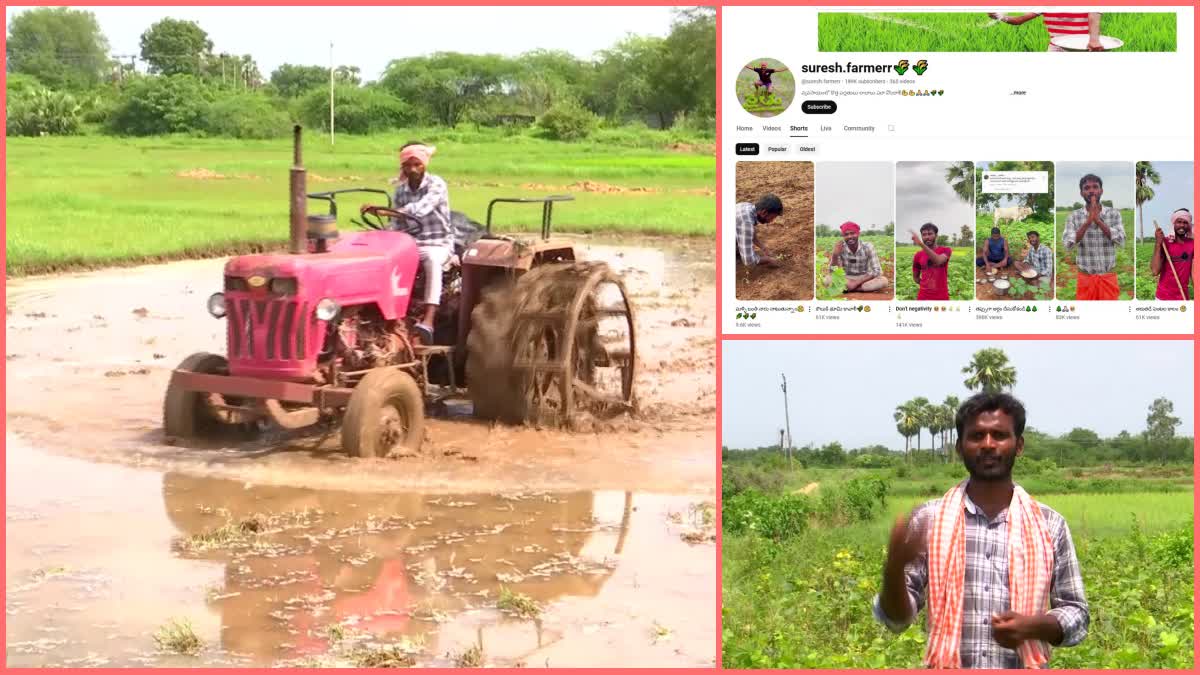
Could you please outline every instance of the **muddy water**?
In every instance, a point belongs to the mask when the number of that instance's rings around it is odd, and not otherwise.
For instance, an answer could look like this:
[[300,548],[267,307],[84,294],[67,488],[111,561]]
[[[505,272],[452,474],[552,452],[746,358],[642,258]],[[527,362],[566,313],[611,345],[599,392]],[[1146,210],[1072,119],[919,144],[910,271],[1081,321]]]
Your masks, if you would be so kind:
[[[222,260],[199,261],[10,281],[7,291],[6,352],[6,586],[8,665],[355,665],[385,646],[418,665],[455,665],[455,656],[477,646],[486,665],[575,666],[637,665],[712,666],[716,649],[714,548],[693,506],[713,499],[715,481],[713,268],[705,241],[684,248],[653,241],[579,242],[587,257],[606,260],[624,274],[638,314],[640,415],[585,433],[491,426],[464,417],[460,406],[431,421],[423,454],[394,460],[360,461],[341,453],[335,429],[290,436],[269,433],[254,441],[226,440],[203,447],[172,447],[162,443],[161,403],[170,369],[192,351],[223,351],[223,325],[203,310],[204,300],[220,283]],[[158,651],[153,633],[173,618],[188,620],[204,644],[196,657]],[[538,604],[537,618],[512,617],[497,608],[502,587]]]
[[[397,644],[419,665],[452,665],[455,655],[479,646],[488,665],[711,665],[715,638],[714,548],[711,542],[687,544],[682,535],[709,535],[700,516],[689,513],[697,498],[610,491],[510,492],[429,495],[409,492],[377,494],[258,485],[173,472],[161,473],[45,455],[10,437],[7,458],[6,606],[8,666],[353,664],[358,655]],[[180,656],[158,649],[153,634],[171,619],[187,619],[203,644],[197,656]],[[522,618],[497,609],[502,588],[537,603],[538,615]]]

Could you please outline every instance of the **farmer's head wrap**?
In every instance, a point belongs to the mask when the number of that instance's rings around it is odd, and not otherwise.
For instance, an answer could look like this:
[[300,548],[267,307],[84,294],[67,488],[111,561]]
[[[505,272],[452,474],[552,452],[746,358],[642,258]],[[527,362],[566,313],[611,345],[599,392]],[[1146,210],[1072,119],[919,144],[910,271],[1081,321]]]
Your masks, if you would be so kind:
[[411,159],[418,159],[422,165],[428,165],[430,159],[436,151],[436,147],[419,144],[413,144],[402,148],[400,152],[400,159],[402,164]]
[[840,230],[843,235],[852,233],[857,235],[860,231],[860,226],[854,222],[848,221],[840,225]]
[[1186,217],[1188,223],[1187,227],[1189,236],[1191,235],[1193,224],[1193,217],[1189,210],[1182,208],[1173,212],[1170,217],[1170,220],[1173,228],[1176,219],[1181,216]]

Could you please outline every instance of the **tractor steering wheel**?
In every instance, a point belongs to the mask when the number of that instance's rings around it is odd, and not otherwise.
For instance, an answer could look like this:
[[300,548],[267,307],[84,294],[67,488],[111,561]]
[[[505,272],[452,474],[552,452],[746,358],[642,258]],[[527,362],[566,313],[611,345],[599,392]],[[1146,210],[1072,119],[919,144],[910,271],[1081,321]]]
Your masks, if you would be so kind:
[[371,229],[380,230],[390,230],[389,224],[383,219],[388,218],[397,218],[407,220],[411,225],[404,231],[412,231],[420,228],[420,220],[406,212],[376,205],[364,205],[360,210],[360,214],[365,225]]

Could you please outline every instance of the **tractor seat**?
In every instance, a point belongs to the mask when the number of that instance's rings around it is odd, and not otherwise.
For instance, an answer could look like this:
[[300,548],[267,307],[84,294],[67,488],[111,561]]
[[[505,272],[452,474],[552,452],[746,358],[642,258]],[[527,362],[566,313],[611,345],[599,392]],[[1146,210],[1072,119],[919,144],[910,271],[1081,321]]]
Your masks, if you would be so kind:
[[451,224],[454,230],[454,243],[453,250],[454,256],[460,260],[465,250],[477,241],[486,235],[486,229],[484,225],[472,219],[462,212],[451,211]]

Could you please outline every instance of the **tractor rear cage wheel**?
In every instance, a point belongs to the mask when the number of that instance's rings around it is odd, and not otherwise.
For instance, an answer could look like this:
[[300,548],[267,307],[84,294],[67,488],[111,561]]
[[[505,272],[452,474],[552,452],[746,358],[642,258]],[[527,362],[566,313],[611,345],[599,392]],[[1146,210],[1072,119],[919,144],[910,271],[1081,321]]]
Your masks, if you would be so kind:
[[[611,416],[635,408],[633,392],[636,357],[634,313],[623,283],[605,263],[574,263],[536,267],[523,281],[533,285],[515,312],[517,327],[513,336],[513,369],[519,373],[530,421],[571,425],[577,415],[585,412],[600,417]],[[605,386],[596,379],[597,367],[615,368],[619,381]],[[600,331],[603,320],[615,324],[609,328],[616,336],[615,350],[611,350],[601,339]]]

